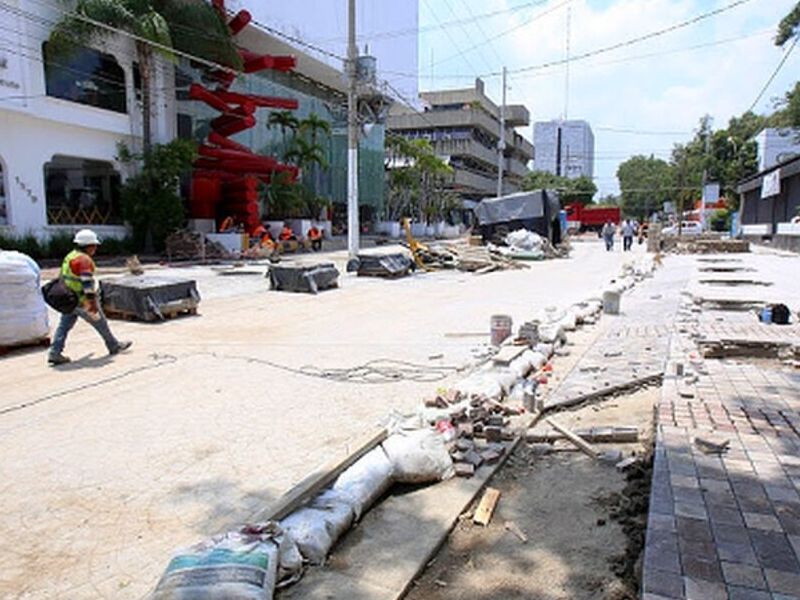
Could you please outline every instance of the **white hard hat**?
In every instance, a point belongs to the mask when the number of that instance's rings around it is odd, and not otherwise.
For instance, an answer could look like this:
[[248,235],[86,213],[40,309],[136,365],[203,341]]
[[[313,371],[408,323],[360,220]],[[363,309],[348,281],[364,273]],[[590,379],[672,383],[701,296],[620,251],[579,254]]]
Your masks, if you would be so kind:
[[99,245],[101,242],[95,232],[89,229],[82,229],[75,234],[73,241],[76,245],[81,246]]

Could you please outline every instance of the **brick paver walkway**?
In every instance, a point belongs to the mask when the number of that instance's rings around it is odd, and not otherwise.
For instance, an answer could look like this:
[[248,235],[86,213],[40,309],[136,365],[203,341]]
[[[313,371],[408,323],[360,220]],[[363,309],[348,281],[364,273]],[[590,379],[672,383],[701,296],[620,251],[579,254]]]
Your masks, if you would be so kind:
[[[783,368],[777,360],[702,360],[694,342],[699,338],[741,339],[756,342],[792,338],[794,328],[759,325],[751,314],[714,311],[699,314],[688,305],[679,310],[678,331],[672,336],[670,361],[657,414],[658,428],[643,574],[643,600],[739,600],[800,600],[800,373]],[[728,450],[716,455],[695,441],[699,438],[728,443]]]

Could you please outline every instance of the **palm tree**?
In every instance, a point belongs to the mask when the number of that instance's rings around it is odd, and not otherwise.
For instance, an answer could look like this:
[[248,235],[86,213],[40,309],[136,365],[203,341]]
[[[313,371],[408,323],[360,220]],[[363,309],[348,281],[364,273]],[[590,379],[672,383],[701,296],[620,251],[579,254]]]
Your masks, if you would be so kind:
[[118,30],[135,36],[135,46],[142,87],[143,148],[147,154],[152,144],[151,125],[151,86],[155,51],[174,61],[173,49],[234,68],[241,68],[241,59],[223,17],[210,5],[203,2],[186,2],[179,0],[77,0],[73,10],[68,12],[54,27],[49,37],[49,48],[56,54],[69,55],[99,39],[110,37]]
[[319,132],[322,133],[329,137],[331,133],[331,127],[329,122],[322,119],[316,113],[312,113],[307,117],[299,122],[299,129],[301,133],[309,133],[311,143],[316,145]]
[[282,137],[282,147],[285,154],[289,149],[287,143],[287,131],[296,132],[299,127],[299,120],[293,115],[291,111],[275,111],[270,113],[268,120],[268,127],[276,126],[280,128]]

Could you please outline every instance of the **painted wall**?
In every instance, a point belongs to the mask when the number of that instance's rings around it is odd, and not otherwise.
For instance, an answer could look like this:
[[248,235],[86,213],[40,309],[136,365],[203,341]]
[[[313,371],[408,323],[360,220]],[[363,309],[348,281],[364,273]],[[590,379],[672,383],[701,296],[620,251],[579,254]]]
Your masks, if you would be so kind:
[[[399,90],[408,101],[416,101],[418,94],[418,34],[419,14],[418,1],[358,0],[356,12],[359,51],[364,54],[365,44],[369,49],[369,54],[377,58],[378,76]],[[343,57],[347,55],[347,0],[297,0],[293,2],[264,2],[260,0],[228,0],[226,6],[231,10],[245,8],[250,11],[255,20],[285,33],[321,47]],[[342,69],[341,61],[318,53],[310,52],[315,57],[338,69]],[[402,76],[397,73],[412,75],[412,77]]]
[[[140,109],[136,104],[133,83],[134,46],[131,39],[119,36],[108,38],[95,45],[98,50],[113,55],[124,72],[128,114],[121,113],[47,96],[41,44],[48,38],[52,26],[61,16],[61,7],[30,0],[4,0],[5,6],[0,6],[0,20],[9,37],[8,43],[0,43],[0,161],[3,166],[8,227],[13,234],[22,235],[29,232],[42,236],[65,227],[48,227],[45,198],[44,164],[56,154],[113,162],[117,152],[117,142],[124,142],[135,149],[141,144],[141,129]],[[157,91],[154,100],[153,134],[156,142],[168,141],[175,136],[174,82],[172,64],[159,60],[154,87]],[[120,227],[104,227],[104,235],[121,235],[125,230]]]

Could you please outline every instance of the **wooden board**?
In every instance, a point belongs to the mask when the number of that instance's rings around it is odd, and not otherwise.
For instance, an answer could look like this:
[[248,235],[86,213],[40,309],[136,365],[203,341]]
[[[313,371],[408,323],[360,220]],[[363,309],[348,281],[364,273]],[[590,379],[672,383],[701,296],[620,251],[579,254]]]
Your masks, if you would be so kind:
[[20,350],[38,347],[50,347],[50,336],[44,336],[44,337],[32,340],[6,345],[0,345],[0,357],[16,350]]
[[352,450],[348,449],[345,457],[336,457],[307,476],[300,482],[282,496],[272,505],[252,518],[251,522],[257,522],[282,519],[320,493],[326,486],[334,481],[340,474],[364,455],[386,439],[387,435],[386,429],[382,428],[377,431],[369,433],[355,443]]
[[522,346],[506,345],[501,347],[497,354],[494,355],[493,360],[494,364],[507,366],[515,359],[521,355],[524,351],[528,349],[528,346]]
[[551,418],[545,418],[545,422],[558,431],[563,434],[566,438],[583,452],[595,460],[598,456],[598,454],[594,449],[594,448],[574,433],[556,422]]
[[500,492],[497,488],[487,487],[482,498],[481,499],[473,517],[473,522],[485,526],[489,523],[500,496]]

